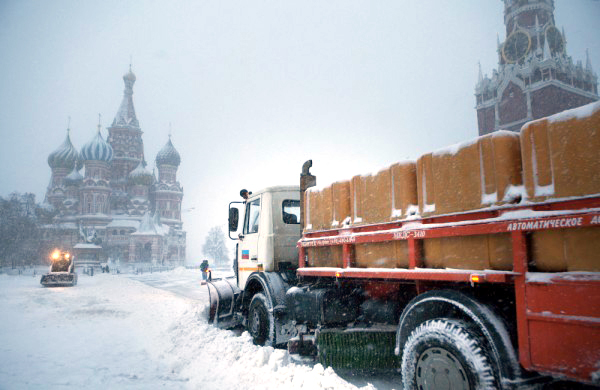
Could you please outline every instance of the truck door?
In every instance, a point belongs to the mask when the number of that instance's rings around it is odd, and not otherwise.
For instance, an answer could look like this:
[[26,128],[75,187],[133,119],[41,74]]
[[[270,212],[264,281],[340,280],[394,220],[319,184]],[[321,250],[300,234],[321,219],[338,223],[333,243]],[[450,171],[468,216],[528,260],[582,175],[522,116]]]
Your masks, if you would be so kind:
[[248,201],[246,205],[242,239],[239,243],[238,255],[239,287],[243,289],[246,283],[247,278],[252,272],[259,271],[258,246],[260,233],[261,201],[261,197],[259,197]]

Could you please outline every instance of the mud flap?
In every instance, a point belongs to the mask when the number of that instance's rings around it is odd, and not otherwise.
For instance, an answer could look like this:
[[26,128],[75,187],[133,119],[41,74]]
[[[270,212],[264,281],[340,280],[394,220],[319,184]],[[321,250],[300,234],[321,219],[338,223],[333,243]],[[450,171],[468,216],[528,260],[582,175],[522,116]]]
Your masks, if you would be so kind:
[[209,310],[208,323],[213,324],[220,328],[232,328],[241,324],[241,316],[236,316],[235,307],[236,298],[240,295],[241,291],[237,285],[226,279],[214,281],[208,281],[209,300],[210,304]]

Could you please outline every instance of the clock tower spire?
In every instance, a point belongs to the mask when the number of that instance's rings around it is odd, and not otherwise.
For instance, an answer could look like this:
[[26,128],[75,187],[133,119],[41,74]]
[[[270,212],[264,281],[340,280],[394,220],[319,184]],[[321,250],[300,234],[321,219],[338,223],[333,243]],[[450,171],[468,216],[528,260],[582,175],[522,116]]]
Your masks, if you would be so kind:
[[554,0],[503,0],[504,6],[505,40],[498,45],[499,59],[498,69],[493,71],[492,76],[479,77],[475,90],[479,134],[483,135],[501,129],[518,131],[525,122],[589,103],[598,100],[598,77],[590,66],[583,67],[581,60],[576,65],[566,51],[566,40],[564,34],[555,26],[554,11]]

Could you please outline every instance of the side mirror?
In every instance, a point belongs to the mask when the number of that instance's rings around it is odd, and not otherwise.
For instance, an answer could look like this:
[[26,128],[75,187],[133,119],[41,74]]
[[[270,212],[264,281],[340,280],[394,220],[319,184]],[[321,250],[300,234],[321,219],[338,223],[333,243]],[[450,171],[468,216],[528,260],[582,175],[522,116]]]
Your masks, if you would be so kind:
[[238,227],[239,217],[239,211],[238,209],[234,207],[230,207],[229,210],[229,220],[228,218],[229,226],[229,232],[233,232],[237,231]]

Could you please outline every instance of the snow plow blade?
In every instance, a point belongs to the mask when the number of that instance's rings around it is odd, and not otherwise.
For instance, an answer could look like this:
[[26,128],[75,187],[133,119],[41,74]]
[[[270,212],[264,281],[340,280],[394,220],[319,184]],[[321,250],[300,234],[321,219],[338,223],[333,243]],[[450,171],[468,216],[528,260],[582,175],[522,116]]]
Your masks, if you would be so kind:
[[230,282],[226,279],[211,281],[208,282],[209,299],[210,303],[208,323],[224,329],[236,327],[236,326],[241,324],[241,318],[235,315],[235,306],[236,298],[240,295],[241,291],[235,284]]
[[73,273],[50,273],[42,276],[40,282],[44,287],[69,287],[77,285],[77,274]]

